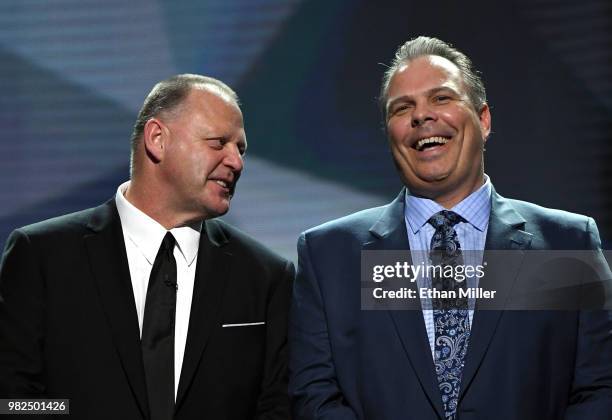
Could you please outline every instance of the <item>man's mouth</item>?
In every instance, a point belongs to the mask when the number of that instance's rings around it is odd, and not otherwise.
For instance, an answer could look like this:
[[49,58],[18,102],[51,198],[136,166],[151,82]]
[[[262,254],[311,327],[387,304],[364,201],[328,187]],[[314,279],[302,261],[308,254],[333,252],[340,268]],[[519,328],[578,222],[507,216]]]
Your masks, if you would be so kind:
[[219,185],[224,188],[228,188],[229,189],[231,185],[231,183],[221,180],[215,180],[213,181]]
[[429,137],[418,140],[412,147],[418,151],[422,151],[426,149],[438,146],[442,146],[448,143],[451,139],[450,137],[438,136],[432,136],[434,137]]
[[235,187],[235,181],[237,180],[231,181],[232,180],[214,178],[208,180],[212,181],[218,185],[222,188],[227,191],[227,193],[231,196],[233,196]]

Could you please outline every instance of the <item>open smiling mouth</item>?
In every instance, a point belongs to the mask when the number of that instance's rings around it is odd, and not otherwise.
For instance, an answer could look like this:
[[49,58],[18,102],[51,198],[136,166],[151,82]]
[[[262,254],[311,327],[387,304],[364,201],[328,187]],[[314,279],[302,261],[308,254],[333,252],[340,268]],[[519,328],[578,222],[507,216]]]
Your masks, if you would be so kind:
[[211,181],[212,181],[218,185],[224,190],[231,196],[233,196],[235,187],[235,182],[231,182],[226,180],[218,179],[211,179]]
[[413,148],[420,152],[427,149],[436,147],[443,146],[448,143],[452,139],[450,137],[436,136],[434,137],[430,137],[422,139],[416,142],[413,146]]
[[228,189],[231,187],[231,184],[225,181],[221,180],[215,180],[213,181],[222,187]]

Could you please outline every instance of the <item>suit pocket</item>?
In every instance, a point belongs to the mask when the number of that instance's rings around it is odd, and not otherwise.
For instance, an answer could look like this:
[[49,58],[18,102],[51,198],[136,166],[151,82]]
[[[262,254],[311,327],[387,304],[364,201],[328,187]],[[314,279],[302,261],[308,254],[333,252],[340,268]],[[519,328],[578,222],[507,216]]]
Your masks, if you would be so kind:
[[263,326],[265,325],[265,321],[261,321],[257,322],[237,323],[227,323],[221,324],[222,328],[235,328],[252,327]]

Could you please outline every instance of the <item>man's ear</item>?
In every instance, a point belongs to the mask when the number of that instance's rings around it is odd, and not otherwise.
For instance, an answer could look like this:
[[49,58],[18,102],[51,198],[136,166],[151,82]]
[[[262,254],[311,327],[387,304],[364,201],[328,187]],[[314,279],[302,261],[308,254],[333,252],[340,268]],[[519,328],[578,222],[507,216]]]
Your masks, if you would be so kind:
[[165,127],[159,119],[155,118],[150,118],[145,124],[143,132],[143,144],[146,154],[156,163],[160,162],[163,158],[164,152],[164,137]]
[[484,141],[486,142],[490,134],[491,130],[491,116],[489,106],[485,103],[481,108],[479,115],[479,120]]

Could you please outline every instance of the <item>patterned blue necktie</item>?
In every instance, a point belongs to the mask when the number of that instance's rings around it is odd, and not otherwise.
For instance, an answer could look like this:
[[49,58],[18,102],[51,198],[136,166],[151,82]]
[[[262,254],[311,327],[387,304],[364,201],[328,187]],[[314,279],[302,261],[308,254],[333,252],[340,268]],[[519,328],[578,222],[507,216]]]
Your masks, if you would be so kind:
[[[445,414],[445,420],[455,420],[462,375],[470,334],[470,329],[467,305],[467,298],[448,299],[432,299],[435,334],[434,363]],[[436,229],[431,241],[430,254],[431,264],[435,266],[453,266],[462,265],[463,261],[460,244],[454,226],[458,223],[466,220],[454,212],[443,210],[434,215],[427,221]],[[460,288],[465,288],[465,282],[458,283],[454,278],[434,277],[432,281],[432,287],[438,290],[456,291],[458,297]]]

